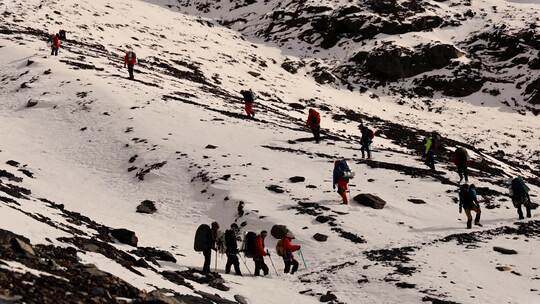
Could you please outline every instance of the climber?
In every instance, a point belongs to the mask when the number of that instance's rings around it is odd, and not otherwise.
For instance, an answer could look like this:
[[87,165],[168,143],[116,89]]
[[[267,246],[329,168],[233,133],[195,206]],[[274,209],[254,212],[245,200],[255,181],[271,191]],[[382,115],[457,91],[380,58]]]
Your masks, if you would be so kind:
[[317,111],[313,109],[309,109],[309,112],[308,117],[305,125],[310,128],[314,136],[316,143],[320,143],[320,115]]
[[242,90],[240,93],[242,94],[244,103],[244,107],[246,114],[248,118],[254,118],[255,114],[253,107],[255,98],[255,95],[251,89],[249,90]]
[[134,65],[137,64],[137,58],[136,54],[132,50],[128,50],[125,55],[124,60],[124,68],[127,66],[130,80],[134,80]]
[[476,187],[473,185],[464,184],[460,187],[459,196],[459,213],[462,213],[463,208],[467,217],[467,229],[472,229],[472,218],[471,211],[475,211],[476,214],[475,219],[475,225],[482,227],[480,223],[481,210],[477,197]]
[[337,184],[338,191],[337,189],[338,194],[342,197],[343,204],[348,204],[348,198],[347,196],[349,179],[355,175],[351,171],[345,159],[341,159],[343,160],[338,160],[334,162],[333,179],[333,189],[335,190]]

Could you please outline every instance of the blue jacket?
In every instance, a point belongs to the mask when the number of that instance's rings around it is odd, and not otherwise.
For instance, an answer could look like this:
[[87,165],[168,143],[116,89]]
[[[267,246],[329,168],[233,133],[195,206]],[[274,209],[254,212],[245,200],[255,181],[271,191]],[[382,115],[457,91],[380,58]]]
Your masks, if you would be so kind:
[[344,180],[348,181],[350,179],[347,177],[345,177],[345,172],[349,172],[351,171],[346,161],[345,160],[341,160],[336,162],[333,172],[333,185],[336,185],[339,180]]

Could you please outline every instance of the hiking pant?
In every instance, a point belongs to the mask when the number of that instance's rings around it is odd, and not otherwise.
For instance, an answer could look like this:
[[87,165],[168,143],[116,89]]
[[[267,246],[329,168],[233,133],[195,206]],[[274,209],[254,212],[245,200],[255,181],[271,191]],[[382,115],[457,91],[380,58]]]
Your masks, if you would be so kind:
[[264,257],[260,256],[261,257],[254,257],[253,259],[255,263],[255,265],[254,276],[258,276],[260,275],[260,271],[262,270],[264,274],[264,276],[268,275],[269,271],[269,269],[267,265],[266,265],[264,261]]
[[211,249],[207,249],[203,250],[204,259],[203,272],[204,273],[210,273],[211,257]]
[[[299,266],[299,262],[297,261],[292,257],[288,259],[284,259],[285,268],[284,269],[284,273],[288,273],[293,274],[297,271]],[[292,270],[291,268],[292,265]]]
[[435,154],[431,151],[429,151],[426,156],[425,164],[430,168],[433,170],[435,170]]
[[365,154],[367,151],[367,156],[369,160],[371,157],[370,144],[368,143],[361,143],[361,148],[362,158],[365,158]]
[[54,55],[54,56],[58,56],[58,54],[59,48],[55,47],[52,47],[51,50],[51,56]]
[[457,172],[460,178],[460,181],[463,180],[464,177],[466,183],[467,181],[468,183],[468,169],[467,164],[461,164],[457,165]]
[[479,207],[475,207],[471,209],[464,209],[468,220],[467,221],[467,228],[470,229],[472,228],[472,218],[471,211],[475,211],[476,212],[475,221],[475,225],[479,224],[480,221],[481,211]]
[[231,267],[232,266],[234,266],[234,268],[236,275],[241,275],[240,265],[238,256],[236,255],[238,254],[227,254],[227,260],[225,268],[225,273],[228,274],[230,273]]
[[343,180],[339,180],[337,183],[338,187],[338,191],[337,189],[338,194],[342,197],[343,204],[348,204],[348,199],[347,195],[348,189],[348,181]]
[[517,210],[518,214],[520,220],[524,218],[522,209],[522,205],[525,205],[526,211],[526,215],[529,219],[532,215],[531,216],[531,211],[530,204],[526,204],[527,198],[521,198],[513,197],[512,199],[513,203]]
[[253,118],[255,114],[254,111],[253,107],[253,103],[245,103],[245,110],[246,114],[248,117],[252,117]]
[[317,144],[318,143],[320,142],[320,125],[315,125],[317,126],[311,126],[311,130],[314,136],[314,138]]
[[127,67],[128,67],[129,79],[133,80],[134,78],[134,65],[132,64],[128,64]]

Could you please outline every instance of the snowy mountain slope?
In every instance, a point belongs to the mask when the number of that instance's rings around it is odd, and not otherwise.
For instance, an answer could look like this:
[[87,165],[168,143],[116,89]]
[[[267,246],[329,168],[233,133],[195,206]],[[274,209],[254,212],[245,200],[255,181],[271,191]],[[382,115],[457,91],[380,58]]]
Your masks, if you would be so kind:
[[[281,47],[286,54],[293,56],[287,65],[292,72],[301,67],[300,72],[313,75],[319,82],[361,91],[380,87],[378,95],[397,94],[407,97],[407,101],[423,108],[425,99],[444,102],[446,96],[458,97],[473,103],[477,98],[467,96],[479,92],[485,103],[499,107],[538,114],[538,60],[537,2],[518,3],[503,0],[467,1],[398,1],[394,0],[366,1],[215,1],[186,0],[174,1],[157,1],[180,11],[211,18],[222,24],[240,31],[255,41],[263,40]],[[427,46],[442,46],[435,49]],[[447,74],[454,75],[448,79]]]
[[[247,223],[243,231],[269,229],[273,223],[287,224],[296,234],[304,249],[309,268],[297,278],[257,279],[224,276],[232,291],[219,293],[230,301],[236,293],[246,296],[251,303],[317,302],[308,295],[333,291],[341,302],[354,303],[360,298],[365,302],[388,303],[399,301],[414,303],[426,298],[444,298],[467,304],[472,296],[484,302],[528,303],[539,297],[535,285],[538,265],[533,262],[536,220],[517,232],[497,227],[514,227],[515,211],[503,196],[510,175],[523,174],[533,185],[533,195],[539,192],[535,160],[517,166],[495,152],[494,143],[508,142],[507,152],[517,150],[522,140],[535,148],[540,139],[536,117],[448,100],[441,111],[427,112],[395,104],[395,96],[371,97],[372,91],[361,94],[319,85],[309,77],[289,74],[280,67],[285,58],[279,49],[243,40],[237,32],[143,2],[4,2],[2,38],[2,120],[8,128],[2,128],[2,163],[12,159],[28,164],[36,179],[24,179],[24,186],[32,190],[34,198],[45,197],[108,227],[134,230],[141,246],[158,247],[174,254],[178,264],[163,263],[157,271],[143,269],[144,277],[118,266],[114,260],[81,248],[81,262],[93,263],[142,291],[165,287],[183,295],[192,291],[167,281],[159,271],[201,266],[202,257],[191,250],[192,236],[198,224],[218,220],[224,228],[235,219],[237,202],[243,200],[250,213],[238,221]],[[457,180],[447,158],[438,175],[427,171],[418,156],[423,136],[433,128],[442,131],[449,149],[469,138],[482,138],[483,142],[470,140],[474,181],[494,209],[484,209],[485,234],[494,238],[474,250],[438,240],[463,231],[454,201]],[[332,161],[338,157],[347,157],[357,173],[351,193],[375,193],[389,202],[385,210],[371,210],[357,205],[341,206],[330,188]],[[71,234],[28,219],[10,207],[3,207],[2,228],[29,238],[33,244],[48,243],[47,238],[60,247],[71,243],[57,239]],[[302,127],[305,110],[294,110],[308,105],[321,109],[328,144],[316,145],[305,139],[311,137]],[[357,157],[357,127],[360,118],[378,130],[375,160],[366,162]],[[58,58],[47,57],[45,25],[60,21],[69,36]],[[259,93],[257,121],[244,121],[237,91],[249,86]],[[126,44],[133,45],[141,60],[135,82],[126,81],[120,60]],[[157,202],[158,213],[149,216],[135,213],[136,205],[146,198]],[[520,252],[513,260],[501,258],[489,248],[493,245],[511,246]],[[492,261],[514,265],[521,276],[495,270]],[[64,221],[35,200],[30,211]],[[409,264],[415,271],[393,273],[395,264]],[[305,183],[291,184],[287,178],[296,175],[307,177]],[[311,238],[317,232],[330,236],[322,245]],[[509,299],[499,287],[501,281],[511,282]],[[265,189],[271,185],[279,185],[287,191],[279,195]],[[504,237],[525,234],[524,239],[509,243]],[[398,248],[406,246],[421,247],[407,254]],[[470,277],[462,274],[471,267],[480,275]],[[413,205],[408,199],[425,199],[426,205]],[[415,288],[399,288],[396,283],[416,283]],[[323,225],[314,219],[320,215],[331,216]],[[214,289],[196,285],[196,290],[217,293]],[[130,251],[132,247],[116,244],[117,250]],[[35,107],[26,108],[27,101],[38,101]],[[25,199],[15,198],[22,205],[29,205]],[[268,240],[267,246],[272,249],[276,240]],[[483,289],[468,290],[475,283]],[[368,283],[357,283],[364,275]],[[281,270],[281,261],[273,259]]]

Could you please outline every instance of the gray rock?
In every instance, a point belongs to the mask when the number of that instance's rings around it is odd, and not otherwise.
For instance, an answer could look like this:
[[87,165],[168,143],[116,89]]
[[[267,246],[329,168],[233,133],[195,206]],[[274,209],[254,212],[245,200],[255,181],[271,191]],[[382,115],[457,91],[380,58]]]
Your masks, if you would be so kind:
[[136,212],[140,213],[151,214],[155,213],[157,210],[157,209],[154,202],[149,200],[144,200],[144,201],[140,203],[140,204],[137,208]]
[[320,302],[328,302],[337,300],[337,297],[329,291],[328,290],[327,294],[321,296],[320,298]]
[[293,176],[295,177],[290,177],[289,180],[291,183],[296,183],[303,182],[305,181],[305,177],[299,176]]
[[382,209],[386,206],[386,201],[372,194],[360,194],[356,196],[355,195],[354,199],[356,202],[362,205],[370,207],[374,209]]
[[12,238],[10,242],[11,244],[11,249],[17,253],[26,255],[27,256],[35,256],[35,253],[31,245],[22,240],[18,238]]
[[120,242],[124,244],[130,245],[136,247],[137,247],[138,239],[135,233],[136,232],[130,231],[131,230],[120,228],[122,229],[115,229],[111,230],[111,235],[115,238]]
[[240,295],[234,295],[234,298],[238,303],[243,304],[249,304],[249,303],[246,298]]
[[494,245],[493,250],[502,254],[509,255],[514,255],[519,253],[516,250],[504,248],[502,247],[495,246]]
[[323,234],[317,233],[312,237],[316,240],[320,242],[326,242],[328,238],[328,236]]

